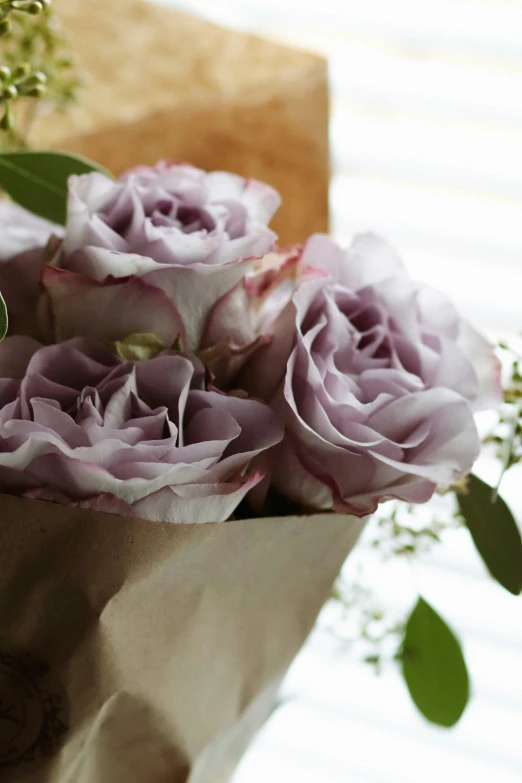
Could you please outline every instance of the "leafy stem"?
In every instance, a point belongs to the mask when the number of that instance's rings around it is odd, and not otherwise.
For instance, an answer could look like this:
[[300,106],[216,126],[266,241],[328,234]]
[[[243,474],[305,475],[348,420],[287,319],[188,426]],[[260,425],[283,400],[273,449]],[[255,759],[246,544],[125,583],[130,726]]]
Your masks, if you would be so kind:
[[35,119],[43,107],[62,111],[76,101],[81,82],[74,56],[67,52],[59,24],[52,12],[51,0],[0,0],[0,56],[4,64],[0,71],[2,77],[0,85],[0,103],[4,107],[0,123],[0,149],[7,150],[26,149],[29,145],[29,134]]

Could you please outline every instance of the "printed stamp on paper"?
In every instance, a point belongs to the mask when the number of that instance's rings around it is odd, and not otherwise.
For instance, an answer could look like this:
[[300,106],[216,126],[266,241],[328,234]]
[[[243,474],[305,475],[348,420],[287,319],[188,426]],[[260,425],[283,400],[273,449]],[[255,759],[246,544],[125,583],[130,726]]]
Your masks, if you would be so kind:
[[0,781],[6,779],[7,770],[25,763],[35,762],[51,756],[60,748],[67,729],[66,698],[63,690],[52,676],[48,666],[42,661],[27,653],[5,653],[0,650]]

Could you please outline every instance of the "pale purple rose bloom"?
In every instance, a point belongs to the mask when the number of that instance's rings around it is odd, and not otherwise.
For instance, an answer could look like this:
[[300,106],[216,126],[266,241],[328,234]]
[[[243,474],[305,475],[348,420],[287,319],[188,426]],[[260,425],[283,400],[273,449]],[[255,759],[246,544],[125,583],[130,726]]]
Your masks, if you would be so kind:
[[[469,471],[480,450],[472,409],[500,396],[498,370],[490,344],[462,321],[449,301],[440,293],[411,279],[393,249],[372,234],[357,237],[349,250],[342,250],[326,237],[313,236],[302,251],[300,275],[289,305],[283,306],[269,330],[265,327],[265,344],[241,371],[236,384],[269,401],[286,425],[286,435],[274,458],[272,481],[280,493],[308,509],[332,509],[363,515],[373,511],[381,499],[397,498],[414,503],[428,501],[437,485],[448,485]],[[220,303],[215,314],[214,333],[219,332],[220,319],[233,314],[231,296]],[[251,322],[244,324],[236,316],[234,337],[237,344],[243,329],[246,343],[252,340]]]
[[256,457],[282,439],[282,427],[271,410],[263,403],[206,390],[204,367],[180,355],[162,355],[145,362],[123,362],[99,343],[79,338],[46,348],[30,338],[13,336],[0,343],[0,491],[156,521],[186,523],[227,521],[249,490],[264,478],[255,465]]
[[16,204],[6,200],[0,200],[0,290],[5,300],[9,315],[10,333],[24,333],[33,331],[36,310],[40,292],[40,277],[45,260],[43,251],[52,236],[60,236],[63,232],[63,228],[37,217]]
[[[109,277],[119,279],[123,288],[130,276],[139,276],[142,281],[163,291],[176,308],[183,327],[184,346],[191,350],[198,346],[205,319],[213,304],[240,280],[249,267],[252,257],[260,256],[272,249],[276,236],[267,226],[280,202],[278,193],[268,185],[225,172],[207,173],[190,165],[161,163],[152,168],[140,167],[131,170],[115,182],[99,173],[70,178],[67,223],[62,250],[54,265],[84,277],[86,281],[103,282]],[[74,310],[59,313],[60,331],[72,336],[80,334],[77,317],[81,320],[88,314]],[[53,306],[67,294],[67,284],[62,281],[58,292],[53,288],[55,279],[45,281]]]

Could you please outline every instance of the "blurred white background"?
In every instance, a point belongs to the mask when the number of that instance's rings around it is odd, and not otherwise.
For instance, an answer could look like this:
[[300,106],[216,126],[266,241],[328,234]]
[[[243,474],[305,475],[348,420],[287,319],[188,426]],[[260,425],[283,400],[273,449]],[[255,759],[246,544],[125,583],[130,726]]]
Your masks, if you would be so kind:
[[[331,192],[333,235],[347,242],[355,231],[372,229],[383,234],[398,247],[412,274],[451,293],[463,312],[494,335],[522,329],[522,42],[522,0],[296,0],[162,0],[233,27],[251,31],[329,56],[332,93],[331,141],[334,170]],[[462,779],[482,783],[520,783],[522,779],[522,604],[488,580],[466,533],[450,534],[449,541],[412,570],[401,564],[375,569],[375,582],[394,607],[408,607],[419,590],[447,619],[461,637],[472,676],[473,700],[458,727],[450,732],[427,725],[412,706],[398,672],[392,664],[379,678],[353,655],[342,653],[327,633],[317,630],[290,672],[285,689],[292,699],[275,714],[243,762],[233,783],[298,781],[302,783],[437,783]],[[517,477],[509,477],[503,486],[503,495],[520,508]],[[361,546],[346,567],[353,570],[359,561],[367,565],[368,551]]]

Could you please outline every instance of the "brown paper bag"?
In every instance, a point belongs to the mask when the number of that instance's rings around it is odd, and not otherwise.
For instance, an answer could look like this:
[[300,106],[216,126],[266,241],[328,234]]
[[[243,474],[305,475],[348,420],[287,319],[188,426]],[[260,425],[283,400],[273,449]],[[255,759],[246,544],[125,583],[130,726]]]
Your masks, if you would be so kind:
[[205,525],[157,524],[43,502],[0,495],[0,782],[44,783],[225,783],[248,743],[272,711],[280,680],[307,636],[343,562],[363,527],[363,520],[331,514],[247,520]]
[[312,233],[328,231],[328,190],[329,176],[327,63],[323,58],[252,36],[222,28],[203,19],[166,7],[138,0],[53,0],[53,6],[62,21],[72,50],[78,52],[88,80],[79,105],[64,115],[56,114],[41,118],[35,125],[31,143],[40,147],[52,147],[83,154],[98,161],[116,174],[137,163],[152,164],[162,158],[187,161],[206,170],[227,170],[268,182],[280,191],[284,202],[273,224],[282,244],[302,242]]

